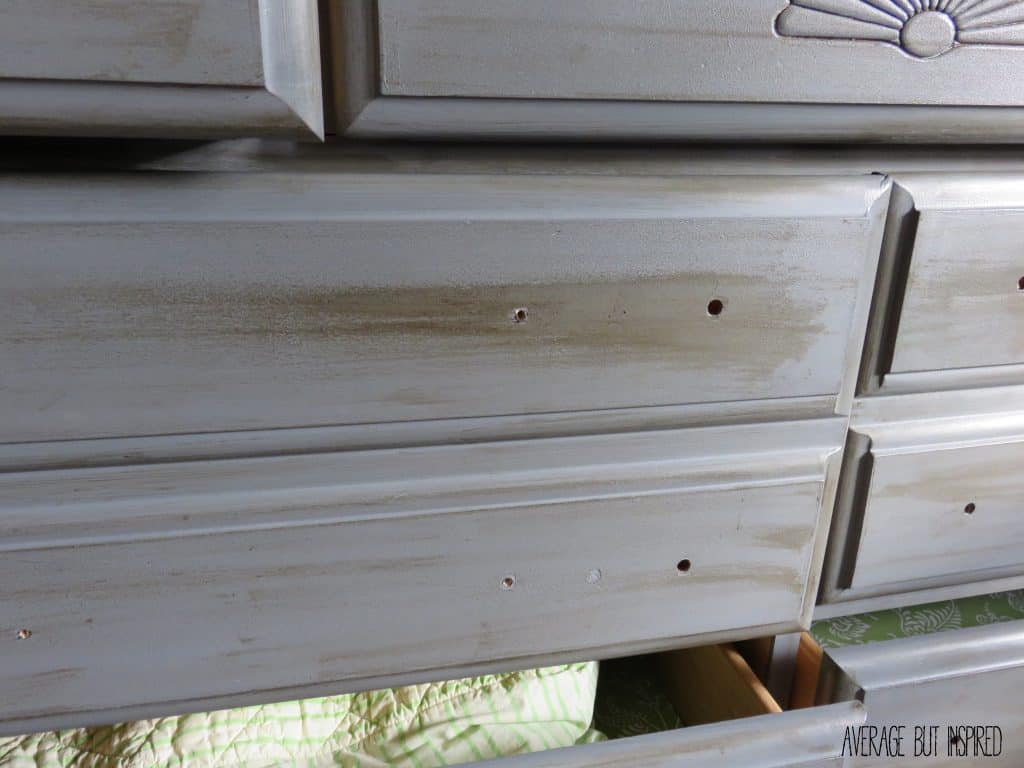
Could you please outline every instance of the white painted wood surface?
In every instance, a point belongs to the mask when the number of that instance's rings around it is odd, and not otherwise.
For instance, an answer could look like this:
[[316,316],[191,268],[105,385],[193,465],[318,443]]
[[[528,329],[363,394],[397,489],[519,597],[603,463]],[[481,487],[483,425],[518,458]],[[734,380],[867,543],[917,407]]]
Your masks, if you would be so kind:
[[1024,458],[1024,434],[1014,442],[911,453],[889,453],[876,444],[871,451],[874,461],[852,587],[871,587],[905,581],[941,578],[950,581],[962,579],[971,572],[1002,568],[1024,569],[1024,528],[1019,524],[1024,502],[1017,474]]
[[930,59],[912,55],[914,29],[920,29],[918,10],[935,19],[940,13],[919,2],[881,2],[887,11],[857,0],[836,0],[810,26],[792,21],[795,15],[816,15],[785,0],[656,0],[626,5],[610,0],[549,4],[522,0],[383,0],[375,5],[353,1],[334,13],[335,57],[357,62],[341,73],[338,112],[342,129],[361,137],[409,137],[632,140],[658,138],[761,141],[785,139],[907,142],[967,140],[1020,141],[1022,120],[1021,99],[1012,85],[1014,72],[1024,66],[1024,51],[1010,18],[1021,8],[946,8],[943,17],[957,32],[951,48]]
[[0,129],[6,134],[160,136],[286,135],[311,138],[324,136],[318,13],[316,0],[10,0],[0,13]]
[[[891,371],[896,372],[1024,364],[1024,284],[1024,270],[1019,249],[1024,238],[1024,209],[1005,210],[923,211],[920,216]],[[1020,188],[1024,194],[1024,177]]]
[[[828,702],[834,694],[844,699],[852,692],[848,682],[837,682],[832,673],[852,678],[854,690],[858,688],[868,714],[867,724],[878,728],[905,724],[908,737],[912,740],[915,726],[941,726],[939,757],[914,759],[912,742],[906,746],[906,758],[854,758],[852,766],[930,765],[941,766],[977,765],[1018,766],[1024,761],[1024,710],[1020,706],[1020,690],[1024,682],[1024,621],[1012,622],[828,650],[818,698]],[[965,725],[998,726],[1002,729],[1002,754],[997,757],[950,757],[947,748],[947,728]]]
[[[278,174],[138,174],[130,176],[9,176],[0,181],[5,258],[0,266],[0,414],[7,443],[559,412],[836,395],[855,354],[858,292],[876,243],[888,185],[882,177],[684,178],[312,173]],[[708,314],[713,300],[723,302],[720,316]]]
[[[908,55],[897,46],[879,41],[799,38],[784,36],[775,21],[789,4],[786,0],[655,0],[625,5],[615,0],[588,0],[572,3],[538,4],[530,0],[378,0],[378,32],[381,57],[380,90],[384,96],[575,99],[888,104],[1022,105],[1020,94],[1006,85],[1016,72],[1024,74],[1024,49],[1016,46],[966,46],[926,61]],[[832,14],[833,21],[842,24],[842,15]]]
[[1019,521],[1022,497],[1015,478],[1024,453],[1024,386],[867,397],[855,403],[825,570],[823,598],[828,603],[858,602],[856,606],[838,607],[834,611],[870,610],[895,605],[893,595],[902,595],[903,602],[918,602],[1019,587],[1024,576],[1024,546]]
[[449,678],[485,666],[527,666],[564,658],[584,659],[800,628],[804,624],[812,556],[825,528],[821,505],[824,464],[839,446],[845,421],[827,420],[678,431],[298,456],[0,474],[0,584],[0,630],[5,662],[0,668],[0,733],[13,733],[391,684],[401,680]]
[[704,768],[823,768],[844,766],[844,760],[839,756],[845,728],[854,728],[864,722],[865,712],[859,703],[851,702],[726,722],[566,749],[555,750],[473,765],[491,768],[668,768],[678,766],[700,766]]
[[1024,341],[1018,331],[1024,318],[1024,274],[1018,252],[1024,229],[1024,177],[1016,172],[935,173],[897,174],[887,224],[861,389],[866,393],[906,393],[1008,385],[1024,381]]

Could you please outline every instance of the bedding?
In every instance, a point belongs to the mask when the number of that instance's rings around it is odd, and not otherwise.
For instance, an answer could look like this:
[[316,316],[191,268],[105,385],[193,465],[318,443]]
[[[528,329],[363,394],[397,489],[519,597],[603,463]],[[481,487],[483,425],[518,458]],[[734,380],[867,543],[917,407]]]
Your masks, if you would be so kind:
[[591,726],[598,674],[598,663],[592,662],[376,691],[156,719],[109,726],[0,739],[0,768],[173,768],[179,766],[215,768],[291,765],[375,768],[383,766],[430,768],[566,746],[603,739]]

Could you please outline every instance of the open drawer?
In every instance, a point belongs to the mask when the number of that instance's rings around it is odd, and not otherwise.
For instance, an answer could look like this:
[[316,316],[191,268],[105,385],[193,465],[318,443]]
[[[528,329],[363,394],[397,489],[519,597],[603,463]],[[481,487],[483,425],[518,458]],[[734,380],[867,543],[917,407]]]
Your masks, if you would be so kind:
[[[733,646],[720,644],[600,662],[570,665],[392,689],[82,729],[0,739],[0,766],[20,757],[41,761],[58,750],[66,760],[80,749],[117,760],[127,745],[138,762],[161,765],[168,754],[206,765],[211,751],[232,754],[233,764],[387,764],[403,768],[471,763],[482,768],[618,766],[625,768],[684,765],[755,768],[839,766],[844,733],[863,722],[865,714],[858,701],[841,702],[799,712],[784,712]],[[266,723],[273,723],[273,737],[267,738]]]
[[566,438],[0,474],[0,626],[4,663],[0,667],[0,733],[162,715],[186,703],[202,709],[355,690],[568,660],[582,660],[795,630],[808,623],[823,544],[825,468],[845,432],[844,419]]
[[[847,755],[856,750],[850,765],[860,767],[917,764],[944,766],[972,764],[1019,767],[1024,761],[1024,709],[1020,706],[1024,677],[1024,621],[1013,621],[828,650],[823,661],[818,688],[818,703],[855,698],[863,701],[874,740],[846,746]],[[902,756],[897,756],[895,737],[902,734]],[[883,746],[882,735],[890,737]]]
[[[705,766],[709,768],[762,768],[843,766],[842,749],[844,735],[864,722],[865,714],[860,703],[852,699],[809,709],[784,712],[736,649],[730,645],[714,645],[658,654],[653,660],[661,691],[668,696],[679,717],[680,727],[654,734],[623,738],[596,744],[547,751],[473,765],[491,768],[667,768],[671,766]],[[599,684],[597,708],[601,708],[602,689]]]

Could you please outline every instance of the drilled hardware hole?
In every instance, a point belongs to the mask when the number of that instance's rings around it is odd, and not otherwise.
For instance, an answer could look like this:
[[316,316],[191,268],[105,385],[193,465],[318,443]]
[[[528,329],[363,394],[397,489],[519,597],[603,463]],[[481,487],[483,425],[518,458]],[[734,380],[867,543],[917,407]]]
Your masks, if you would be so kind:
[[714,317],[721,315],[724,309],[724,302],[719,299],[712,299],[707,306],[707,314]]
[[17,633],[17,638],[20,640],[28,639],[32,635],[32,631],[28,629],[20,629]]
[[501,581],[501,588],[505,590],[511,590],[515,585],[516,580],[514,575],[511,574],[504,577]]
[[1018,290],[1023,291],[1024,291],[1024,276],[1023,276],[1019,278],[1018,283]]
[[972,515],[975,511],[977,506],[972,502],[965,505],[964,509],[964,513],[968,515]]
[[523,308],[518,308],[513,311],[513,322],[518,323],[523,323],[527,321],[528,317],[528,313],[527,309]]
[[681,559],[677,564],[677,570],[681,573],[686,573],[690,571],[692,564],[689,559]]

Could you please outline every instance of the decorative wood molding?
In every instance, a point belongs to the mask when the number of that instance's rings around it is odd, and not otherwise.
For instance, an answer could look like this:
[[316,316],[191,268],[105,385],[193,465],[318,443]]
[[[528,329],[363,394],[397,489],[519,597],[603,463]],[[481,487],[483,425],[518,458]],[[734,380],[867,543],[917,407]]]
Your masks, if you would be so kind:
[[777,18],[775,26],[779,35],[789,37],[875,41],[893,44],[911,56],[923,59],[936,58],[960,46],[974,44],[1017,46],[1024,44],[1024,3],[1004,0],[792,0]]

